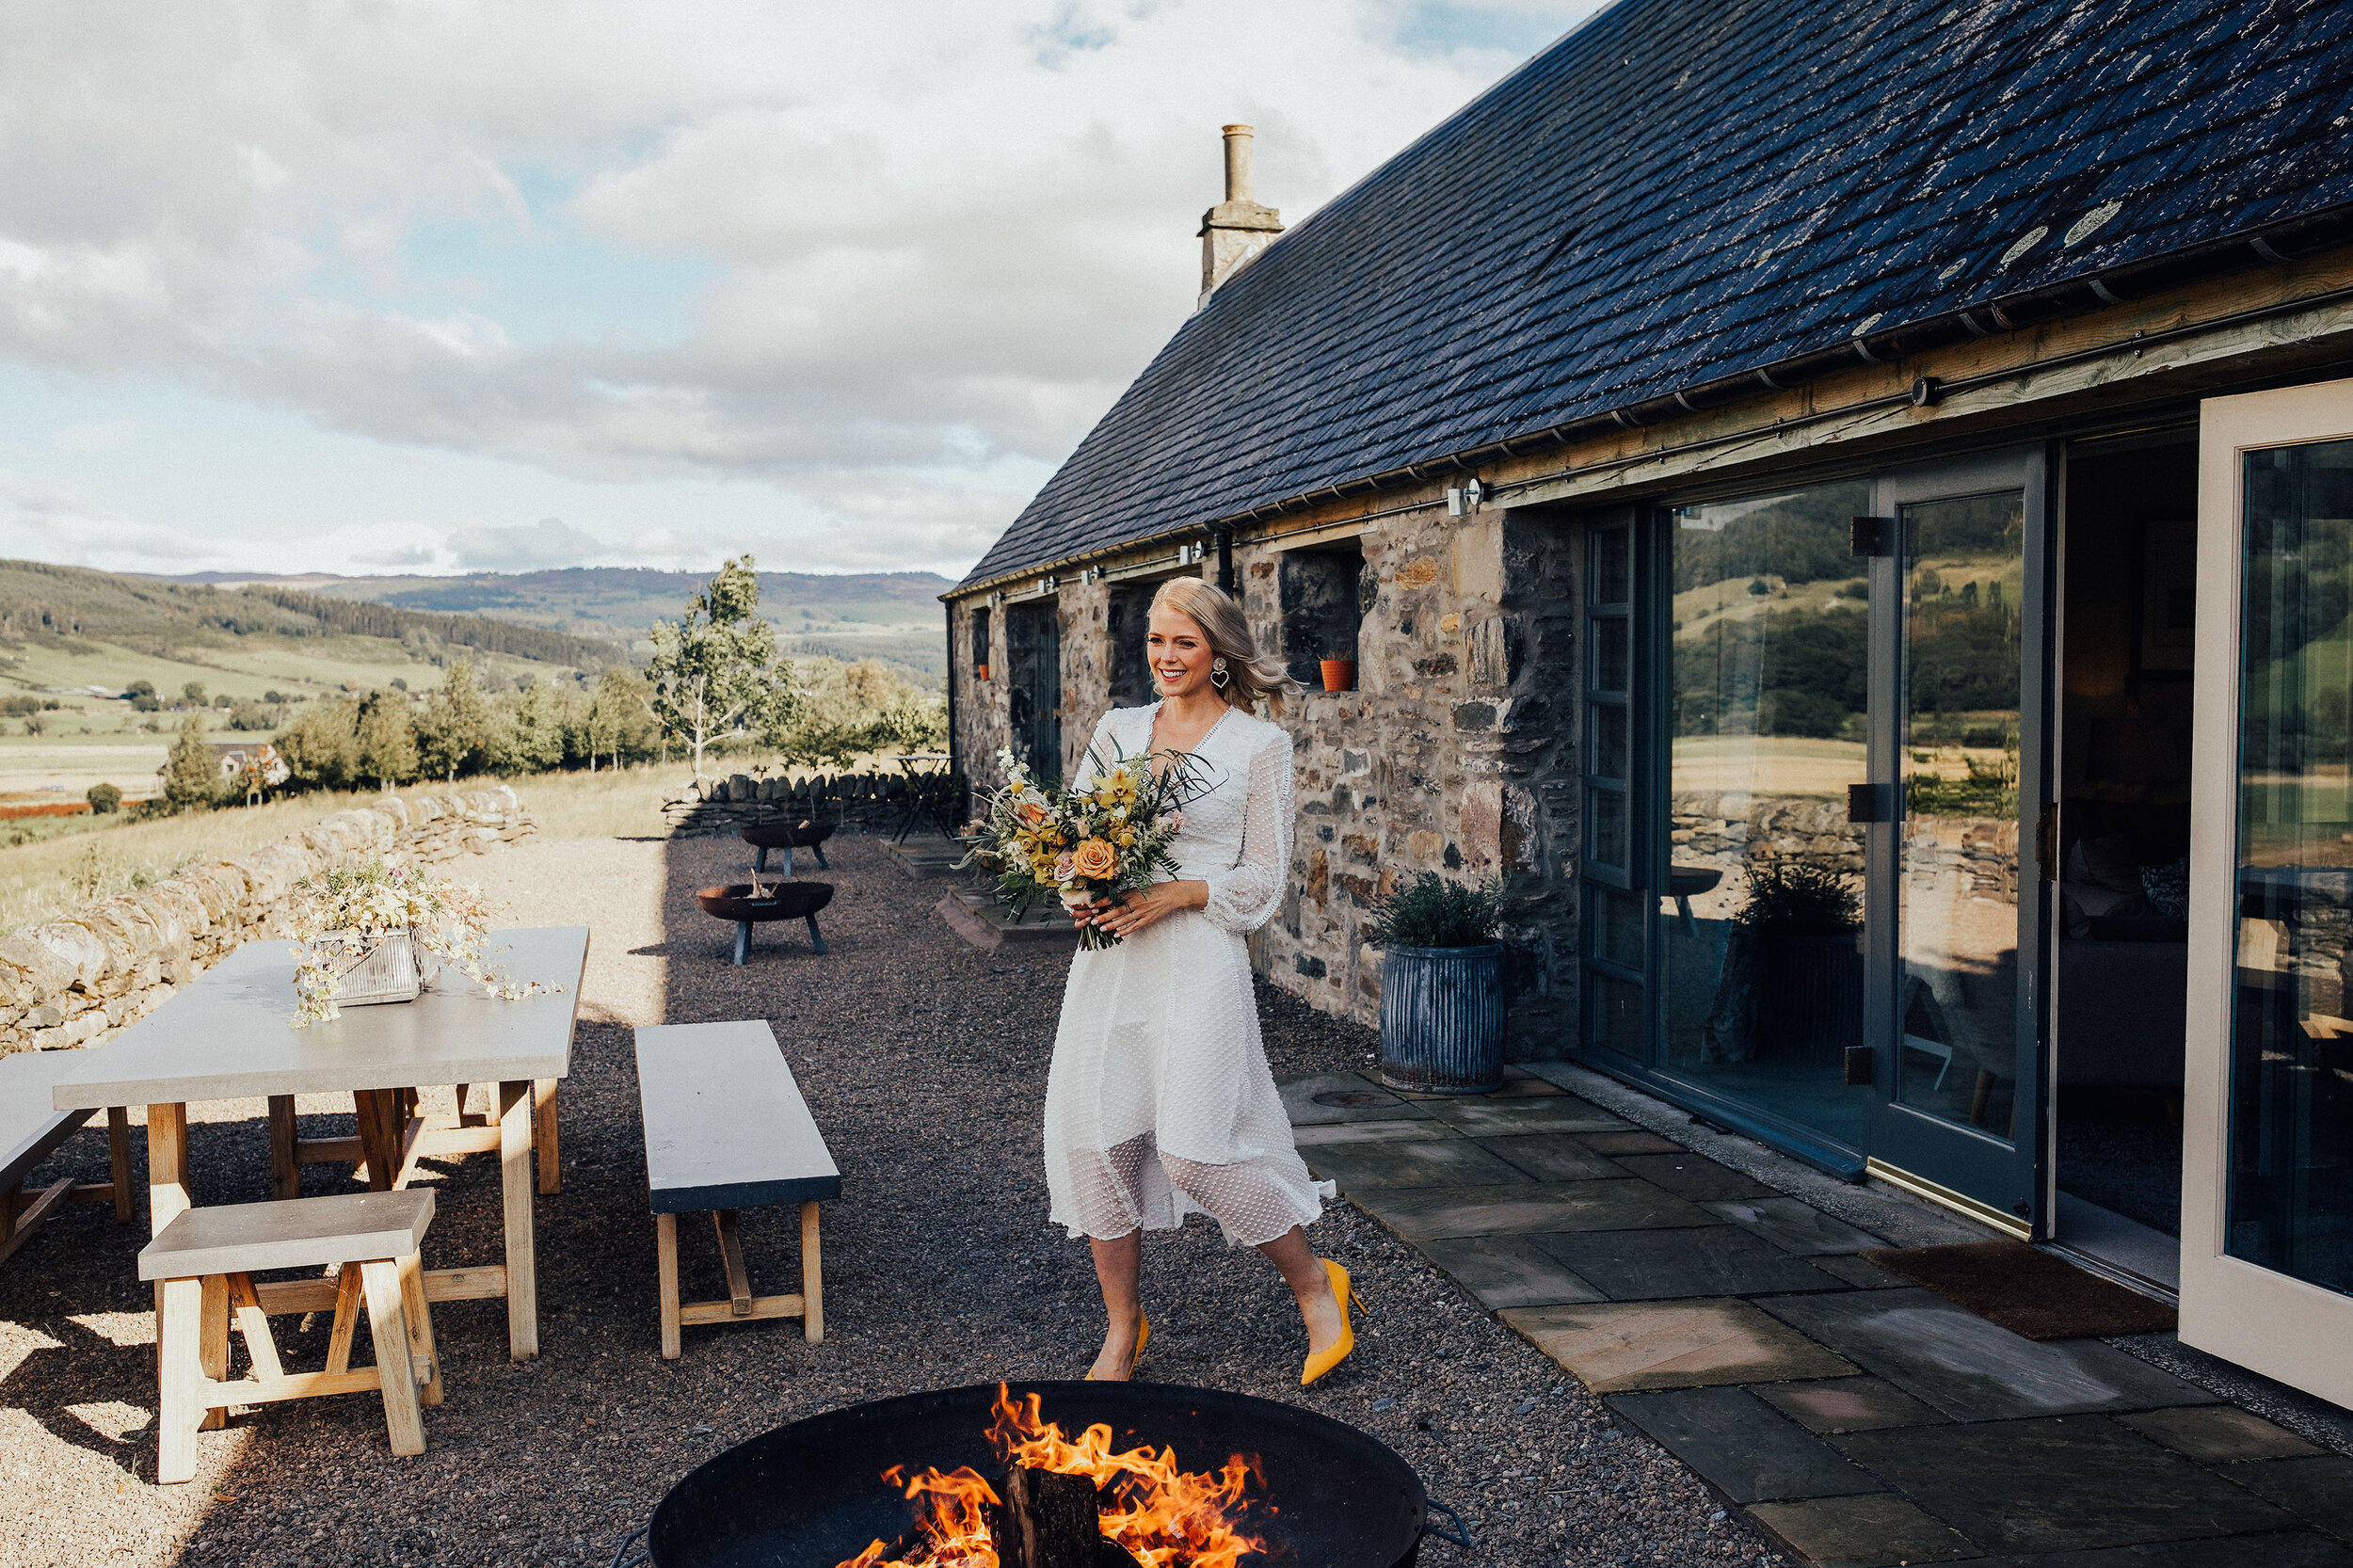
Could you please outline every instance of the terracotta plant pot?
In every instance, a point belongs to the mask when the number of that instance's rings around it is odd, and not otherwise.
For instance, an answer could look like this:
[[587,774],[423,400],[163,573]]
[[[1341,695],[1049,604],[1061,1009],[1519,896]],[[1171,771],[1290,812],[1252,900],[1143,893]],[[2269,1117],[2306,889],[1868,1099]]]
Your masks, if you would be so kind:
[[975,667],[976,680],[984,681],[989,679],[990,666],[985,664],[980,664]]
[[1357,661],[1351,659],[1326,659],[1320,662],[1323,690],[1329,693],[1344,692],[1354,689],[1356,682]]

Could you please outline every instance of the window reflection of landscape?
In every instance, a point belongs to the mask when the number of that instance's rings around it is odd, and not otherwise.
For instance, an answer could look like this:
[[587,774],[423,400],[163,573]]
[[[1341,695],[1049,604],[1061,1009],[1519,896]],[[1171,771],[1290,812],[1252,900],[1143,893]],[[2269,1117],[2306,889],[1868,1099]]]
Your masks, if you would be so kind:
[[1667,1070],[1849,1146],[1860,1148],[1868,1091],[1844,1086],[1843,1051],[1862,1043],[1861,832],[1847,820],[1846,789],[1865,780],[1869,618],[1865,563],[1850,552],[1850,518],[1870,509],[1868,484],[1846,483],[1737,503],[1678,509],[1670,531],[1673,669],[1668,806],[1672,850],[1660,917]]

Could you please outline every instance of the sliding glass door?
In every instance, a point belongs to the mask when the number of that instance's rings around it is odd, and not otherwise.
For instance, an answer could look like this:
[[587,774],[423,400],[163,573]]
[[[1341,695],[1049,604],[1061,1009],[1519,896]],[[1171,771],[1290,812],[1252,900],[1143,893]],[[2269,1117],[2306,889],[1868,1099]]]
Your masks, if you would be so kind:
[[1585,1044],[1688,1103],[1836,1170],[1865,1167],[2020,1231],[2031,1213],[2041,1117],[2038,977],[2044,902],[2026,826],[2048,793],[2043,788],[2042,458],[2039,448],[1596,522],[1588,530]]
[[2023,1234],[2034,1214],[2043,1099],[2039,980],[2046,910],[2032,831],[2044,798],[2045,598],[2042,456],[2039,448],[1904,471],[1874,483],[1879,620],[1871,799],[1871,1076],[1881,1091],[1869,1137],[1871,1163],[1881,1174],[1970,1208],[1989,1222]]

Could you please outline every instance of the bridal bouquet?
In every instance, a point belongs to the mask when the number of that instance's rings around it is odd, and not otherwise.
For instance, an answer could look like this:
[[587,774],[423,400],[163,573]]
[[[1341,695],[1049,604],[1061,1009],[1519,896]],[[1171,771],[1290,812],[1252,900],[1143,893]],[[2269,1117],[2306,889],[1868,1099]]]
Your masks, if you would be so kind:
[[488,910],[478,889],[427,875],[414,867],[379,858],[332,869],[318,878],[304,878],[293,889],[292,911],[297,962],[294,1028],[336,1019],[344,984],[364,971],[376,988],[352,1000],[408,1000],[431,982],[440,964],[447,962],[509,1001],[543,989],[537,983],[518,986],[486,965],[484,953]]
[[[1072,909],[1149,885],[1179,869],[1169,845],[1183,826],[1182,806],[1205,788],[1194,758],[1172,752],[1163,772],[1156,776],[1146,760],[1115,755],[1107,762],[1091,750],[1077,784],[1066,787],[1039,779],[1005,747],[997,758],[1007,783],[988,799],[969,853],[958,867],[977,866],[994,874],[1000,898],[1018,911],[1048,893]],[[1089,951],[1113,946],[1121,939],[1090,924],[1080,930],[1080,946]]]

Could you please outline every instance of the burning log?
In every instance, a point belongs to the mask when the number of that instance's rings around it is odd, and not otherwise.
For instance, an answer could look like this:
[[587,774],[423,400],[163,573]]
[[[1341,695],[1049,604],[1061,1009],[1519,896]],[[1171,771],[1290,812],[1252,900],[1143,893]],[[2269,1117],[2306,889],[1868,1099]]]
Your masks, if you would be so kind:
[[1000,1568],[1135,1568],[1136,1559],[1100,1533],[1098,1487],[1089,1477],[1017,1465],[1008,1473],[1002,1489],[1005,1502],[982,1504]]

